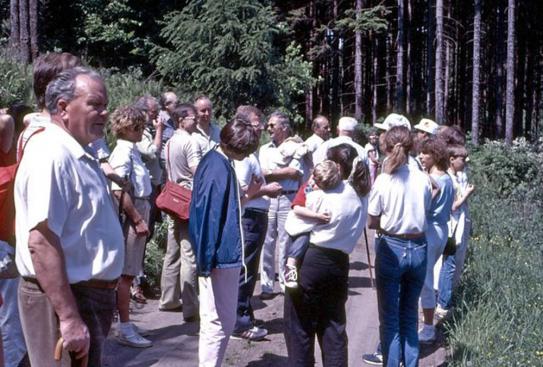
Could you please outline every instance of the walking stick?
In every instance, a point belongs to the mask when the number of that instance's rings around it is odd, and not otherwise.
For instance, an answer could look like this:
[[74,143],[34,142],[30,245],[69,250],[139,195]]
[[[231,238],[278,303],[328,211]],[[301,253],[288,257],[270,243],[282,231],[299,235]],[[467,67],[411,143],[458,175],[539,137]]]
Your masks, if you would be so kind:
[[[56,361],[60,361],[62,357],[63,345],[63,341],[64,341],[62,337],[60,337],[57,342],[55,347],[54,354],[54,358]],[[87,354],[80,359],[78,359],[72,358],[72,366],[74,366],[87,367],[88,363],[88,354]]]
[[366,228],[364,228],[364,234],[366,249],[368,262],[368,266],[369,270],[371,287],[374,288],[375,288],[374,280],[373,276],[371,260],[369,248],[367,233]]

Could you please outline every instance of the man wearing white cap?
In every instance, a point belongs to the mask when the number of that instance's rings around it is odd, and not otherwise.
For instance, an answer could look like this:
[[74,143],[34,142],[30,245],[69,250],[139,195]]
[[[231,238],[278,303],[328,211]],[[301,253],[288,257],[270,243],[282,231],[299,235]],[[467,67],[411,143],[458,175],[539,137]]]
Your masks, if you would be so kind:
[[422,118],[418,124],[413,127],[417,130],[417,138],[420,140],[425,140],[431,136],[432,136],[436,135],[439,127],[439,125],[435,122],[429,119],[425,118]]
[[325,160],[328,149],[343,144],[348,144],[354,147],[357,151],[360,157],[367,163],[367,154],[364,148],[353,140],[354,133],[355,129],[358,124],[357,120],[351,117],[341,117],[338,122],[337,131],[338,137],[326,141],[317,149],[313,155],[313,163],[315,165]]
[[406,127],[410,130],[411,130],[411,126],[409,120],[404,116],[400,114],[392,113],[391,112],[385,119],[382,123],[378,123],[374,124],[375,127],[382,130],[388,131],[390,128],[398,126],[402,126]]

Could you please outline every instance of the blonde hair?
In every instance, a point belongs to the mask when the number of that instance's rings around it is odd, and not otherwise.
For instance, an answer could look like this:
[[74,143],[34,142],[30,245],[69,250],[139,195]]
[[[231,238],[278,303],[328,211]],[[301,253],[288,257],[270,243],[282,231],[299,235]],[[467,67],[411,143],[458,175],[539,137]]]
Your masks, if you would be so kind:
[[313,173],[313,177],[316,184],[321,190],[329,190],[334,188],[338,186],[341,181],[341,177],[338,165],[334,162],[330,160],[325,160],[315,166]]
[[111,130],[116,137],[122,137],[124,132],[129,129],[134,129],[136,128],[143,129],[145,125],[146,119],[144,112],[137,108],[133,106],[121,106],[114,111],[111,116]]
[[383,140],[383,147],[385,152],[387,152],[387,158],[383,164],[383,173],[392,174],[402,165],[408,163],[408,155],[413,145],[413,141],[409,129],[403,126],[391,127],[384,135]]

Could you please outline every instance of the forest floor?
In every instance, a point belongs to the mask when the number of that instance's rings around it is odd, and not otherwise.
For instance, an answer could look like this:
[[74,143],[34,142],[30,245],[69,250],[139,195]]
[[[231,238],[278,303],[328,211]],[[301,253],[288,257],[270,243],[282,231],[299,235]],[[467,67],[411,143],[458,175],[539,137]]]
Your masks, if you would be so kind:
[[[143,306],[132,304],[132,318],[137,326],[150,332],[149,338],[155,343],[152,347],[143,349],[126,347],[117,343],[114,337],[115,325],[106,343],[104,367],[152,367],[197,366],[198,344],[198,325],[194,323],[184,323],[181,312],[159,312],[157,300],[148,300],[147,304]],[[349,366],[367,366],[362,360],[362,354],[373,352],[378,342],[378,315],[375,289],[371,287],[365,245],[362,241],[355,249],[350,259],[349,296],[346,306],[347,314],[347,331],[349,342]],[[264,327],[268,329],[269,333],[265,340],[258,342],[230,339],[223,366],[234,367],[285,367],[287,360],[287,353],[283,333],[283,297],[280,293],[272,300],[262,301],[258,297],[260,287],[257,283],[256,296],[253,300],[256,317],[264,321]],[[440,330],[437,344],[422,347],[420,367],[446,367],[446,349],[442,346],[444,341],[443,335]],[[316,366],[322,366],[320,359],[320,350],[316,346]],[[373,235],[369,233],[372,264],[374,259],[372,241]]]

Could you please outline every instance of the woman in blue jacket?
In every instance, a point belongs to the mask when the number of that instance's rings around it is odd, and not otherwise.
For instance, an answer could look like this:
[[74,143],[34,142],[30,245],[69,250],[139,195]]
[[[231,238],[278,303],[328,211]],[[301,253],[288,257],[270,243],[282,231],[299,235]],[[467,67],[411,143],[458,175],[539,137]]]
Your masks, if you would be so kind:
[[[228,340],[235,326],[239,276],[244,257],[242,252],[243,234],[241,227],[241,201],[239,185],[235,173],[232,160],[241,160],[253,153],[258,148],[258,137],[253,127],[243,120],[234,119],[221,130],[219,147],[208,152],[201,160],[194,177],[189,224],[189,232],[196,258],[200,292],[200,313],[199,366],[221,366]],[[245,196],[249,196],[258,189],[259,184],[253,181]]]

